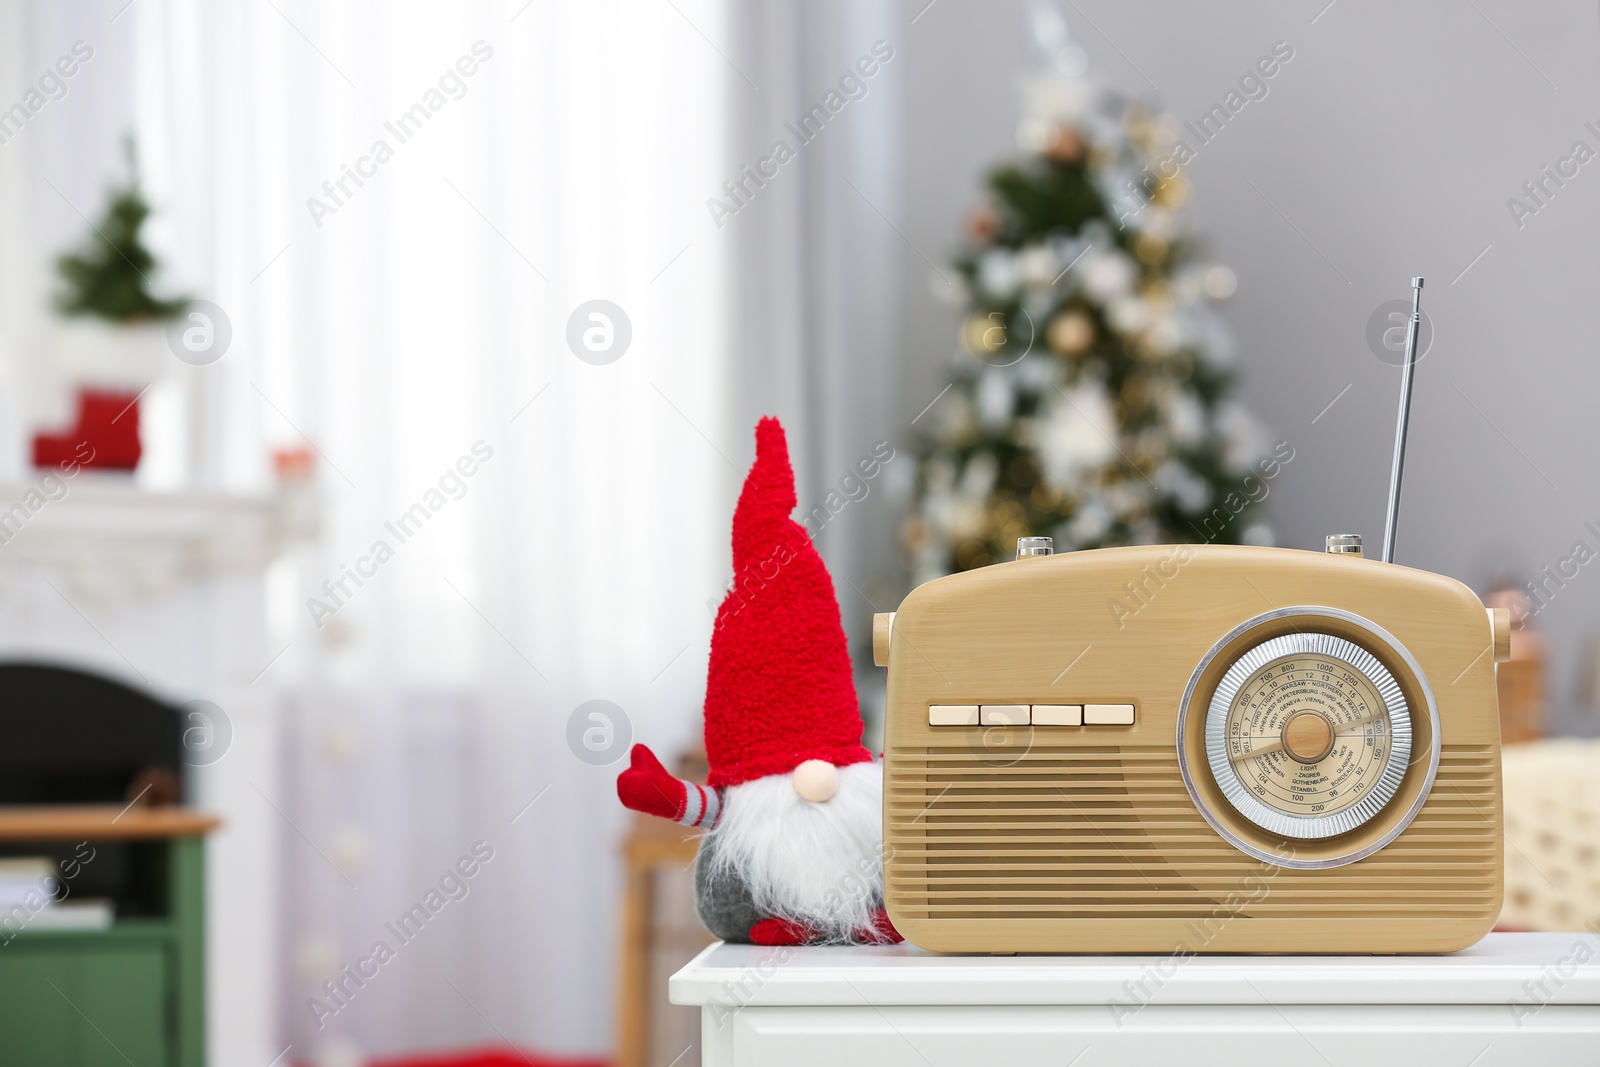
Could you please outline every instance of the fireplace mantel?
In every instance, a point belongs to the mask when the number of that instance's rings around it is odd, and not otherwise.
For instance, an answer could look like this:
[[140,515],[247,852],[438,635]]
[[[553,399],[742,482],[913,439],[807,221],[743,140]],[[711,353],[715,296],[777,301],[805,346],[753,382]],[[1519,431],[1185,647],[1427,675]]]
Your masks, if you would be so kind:
[[312,538],[317,528],[315,501],[310,486],[290,485],[268,493],[247,495],[200,492],[156,492],[143,489],[125,477],[84,472],[69,480],[57,481],[53,495],[36,481],[0,482],[0,577],[9,567],[44,567],[58,572],[75,592],[94,600],[121,593],[158,595],[195,580],[229,572],[261,571],[290,545]]

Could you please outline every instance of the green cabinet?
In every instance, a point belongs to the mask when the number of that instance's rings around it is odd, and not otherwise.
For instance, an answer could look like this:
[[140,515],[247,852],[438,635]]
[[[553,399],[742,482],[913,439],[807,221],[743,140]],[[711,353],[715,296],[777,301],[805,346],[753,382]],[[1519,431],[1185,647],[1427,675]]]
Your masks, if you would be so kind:
[[157,1067],[173,1063],[171,1024],[165,996],[169,973],[166,947],[158,942],[103,945],[105,934],[78,933],[15,941],[0,953],[0,1067],[42,1067],[55,1064],[91,1067]]
[[0,1067],[200,1067],[204,1062],[203,840],[197,836],[167,840],[168,915],[118,920],[107,930],[23,930],[7,941],[0,939]]
[[55,989],[65,987],[76,988],[77,962],[67,954],[20,950],[14,942],[0,952],[0,1047],[0,1065],[12,1066],[74,1063],[76,1052],[74,1036],[80,1028],[71,1005]]

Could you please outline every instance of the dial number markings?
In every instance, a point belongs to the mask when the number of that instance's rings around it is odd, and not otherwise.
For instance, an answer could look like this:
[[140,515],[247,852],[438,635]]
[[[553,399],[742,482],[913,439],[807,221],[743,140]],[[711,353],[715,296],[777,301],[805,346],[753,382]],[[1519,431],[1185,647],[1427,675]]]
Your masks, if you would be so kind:
[[1342,811],[1359,800],[1381,774],[1387,753],[1388,711],[1372,682],[1346,665],[1325,656],[1289,655],[1270,661],[1245,679],[1227,712],[1228,757],[1251,792],[1272,808],[1289,815],[1318,815]]

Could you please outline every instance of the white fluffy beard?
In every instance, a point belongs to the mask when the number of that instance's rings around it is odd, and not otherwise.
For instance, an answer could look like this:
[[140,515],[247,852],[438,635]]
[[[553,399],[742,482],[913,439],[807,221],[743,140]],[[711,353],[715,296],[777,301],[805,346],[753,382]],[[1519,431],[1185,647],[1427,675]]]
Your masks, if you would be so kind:
[[839,769],[840,789],[830,800],[816,804],[797,795],[789,774],[774,775],[731,787],[726,792],[721,820],[707,835],[713,845],[714,873],[734,875],[748,887],[756,907],[766,914],[802,922],[815,930],[820,940],[843,942],[869,927],[882,898],[882,768],[878,762],[862,762]]

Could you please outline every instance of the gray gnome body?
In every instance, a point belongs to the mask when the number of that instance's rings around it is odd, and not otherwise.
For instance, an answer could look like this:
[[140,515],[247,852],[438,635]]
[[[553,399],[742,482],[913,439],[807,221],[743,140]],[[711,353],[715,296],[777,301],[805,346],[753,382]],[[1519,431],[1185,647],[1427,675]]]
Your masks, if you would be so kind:
[[716,844],[710,835],[702,837],[695,865],[696,910],[701,923],[716,937],[728,943],[751,943],[750,929],[766,917],[758,910],[747,886],[737,873],[725,866],[713,874]]
[[[701,838],[695,866],[695,886],[697,915],[704,926],[716,937],[728,943],[751,943],[750,931],[758,922],[775,917],[760,911],[746,883],[729,865],[716,863],[716,839],[712,834]],[[877,910],[883,907],[881,891],[874,891],[872,907]],[[861,931],[852,931],[838,937],[837,940],[848,940]],[[834,940],[824,933],[822,940]],[[784,919],[793,918],[788,916],[775,916]]]

